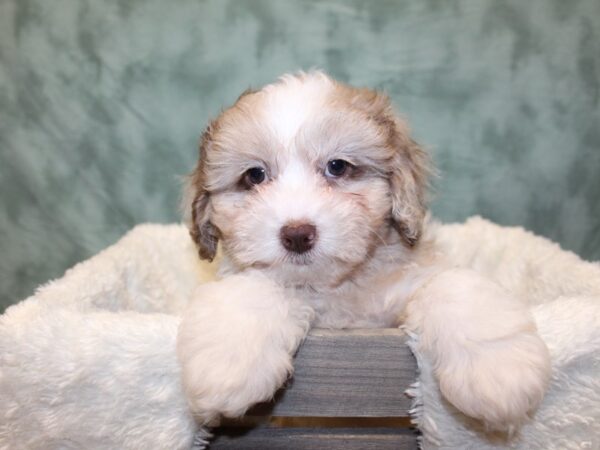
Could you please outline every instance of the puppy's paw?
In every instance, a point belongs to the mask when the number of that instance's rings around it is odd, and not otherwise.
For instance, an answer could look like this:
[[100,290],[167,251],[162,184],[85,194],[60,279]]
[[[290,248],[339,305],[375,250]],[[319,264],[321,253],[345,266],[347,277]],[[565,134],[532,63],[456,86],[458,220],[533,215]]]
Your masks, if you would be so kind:
[[[224,336],[217,342],[210,342],[207,348],[208,339],[200,333],[196,336],[181,337],[179,341],[179,357],[181,362],[183,386],[190,406],[195,416],[206,424],[221,415],[228,417],[242,416],[248,408],[257,403],[269,400],[290,374],[292,370],[291,356],[280,347],[271,347],[261,338],[254,336]],[[182,331],[190,326],[190,321],[187,317],[182,324]],[[232,335],[237,334],[235,329],[231,329]]]
[[196,293],[196,297],[185,313],[179,328],[177,350],[182,370],[183,387],[192,411],[200,421],[207,423],[220,415],[231,417],[241,416],[253,404],[270,399],[292,371],[292,356],[308,329],[312,313],[304,307],[289,300],[279,286],[259,274],[247,274],[228,277],[221,281],[202,285]]
[[510,433],[521,426],[541,402],[550,377],[551,369],[548,351],[544,343],[535,332],[522,332],[513,336],[481,342],[464,342],[459,351],[453,350],[452,354],[440,360],[436,371],[443,396],[460,410],[469,416],[482,420],[489,430],[505,431]]

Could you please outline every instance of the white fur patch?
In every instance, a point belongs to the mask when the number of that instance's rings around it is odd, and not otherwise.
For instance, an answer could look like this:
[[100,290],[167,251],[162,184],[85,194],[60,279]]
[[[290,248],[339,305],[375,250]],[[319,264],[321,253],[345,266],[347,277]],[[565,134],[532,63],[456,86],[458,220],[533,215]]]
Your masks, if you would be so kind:
[[276,83],[265,87],[264,91],[269,94],[265,112],[267,124],[286,147],[291,143],[303,123],[315,113],[321,109],[324,100],[333,87],[333,82],[321,72],[312,72],[301,77],[285,76]]

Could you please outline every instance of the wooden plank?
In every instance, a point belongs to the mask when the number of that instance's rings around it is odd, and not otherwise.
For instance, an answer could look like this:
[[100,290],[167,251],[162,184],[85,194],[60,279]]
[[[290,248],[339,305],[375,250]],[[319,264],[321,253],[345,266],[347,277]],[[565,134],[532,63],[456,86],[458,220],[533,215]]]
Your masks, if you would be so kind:
[[277,416],[300,417],[304,416],[319,417],[401,417],[409,415],[410,399],[403,393],[416,379],[416,362],[406,343],[406,337],[399,329],[325,330],[316,329],[311,331],[295,358],[295,372],[286,389],[276,394],[275,403],[259,406],[250,411],[250,415],[265,414]]
[[417,434],[411,430],[391,429],[340,428],[330,429],[273,428],[263,427],[250,429],[234,429],[220,430],[209,446],[210,450],[232,450],[236,449],[253,450],[324,450],[417,450]]

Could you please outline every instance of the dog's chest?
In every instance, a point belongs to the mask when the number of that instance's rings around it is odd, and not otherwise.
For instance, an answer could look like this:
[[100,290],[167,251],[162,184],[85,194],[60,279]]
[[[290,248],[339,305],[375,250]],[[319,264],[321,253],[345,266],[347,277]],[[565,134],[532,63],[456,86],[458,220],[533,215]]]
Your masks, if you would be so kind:
[[312,292],[308,291],[298,292],[301,298],[315,310],[315,321],[314,326],[319,327],[339,329],[340,328],[381,328],[398,326],[401,311],[393,304],[386,300],[386,296],[381,292],[369,292],[358,289],[345,289],[334,292]]

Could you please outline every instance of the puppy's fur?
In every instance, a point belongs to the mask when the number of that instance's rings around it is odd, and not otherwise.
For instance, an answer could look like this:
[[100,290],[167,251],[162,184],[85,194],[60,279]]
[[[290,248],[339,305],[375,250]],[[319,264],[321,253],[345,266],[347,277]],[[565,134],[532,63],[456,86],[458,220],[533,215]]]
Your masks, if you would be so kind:
[[[549,355],[524,304],[475,272],[455,268],[438,253],[427,234],[425,193],[430,169],[427,155],[411,138],[406,124],[395,114],[388,98],[380,93],[344,85],[319,72],[286,76],[256,92],[247,92],[207,127],[202,139],[199,162],[191,181],[191,234],[203,259],[213,260],[221,243],[220,280],[200,287],[181,324],[177,343],[184,384],[192,409],[205,424],[219,415],[238,416],[253,404],[270,398],[292,371],[292,355],[311,326],[338,328],[405,326],[419,335],[419,347],[433,359],[442,394],[461,411],[495,429],[510,430],[521,425],[540,402],[550,375]],[[285,227],[313,231],[301,233],[302,251],[288,250]]]

